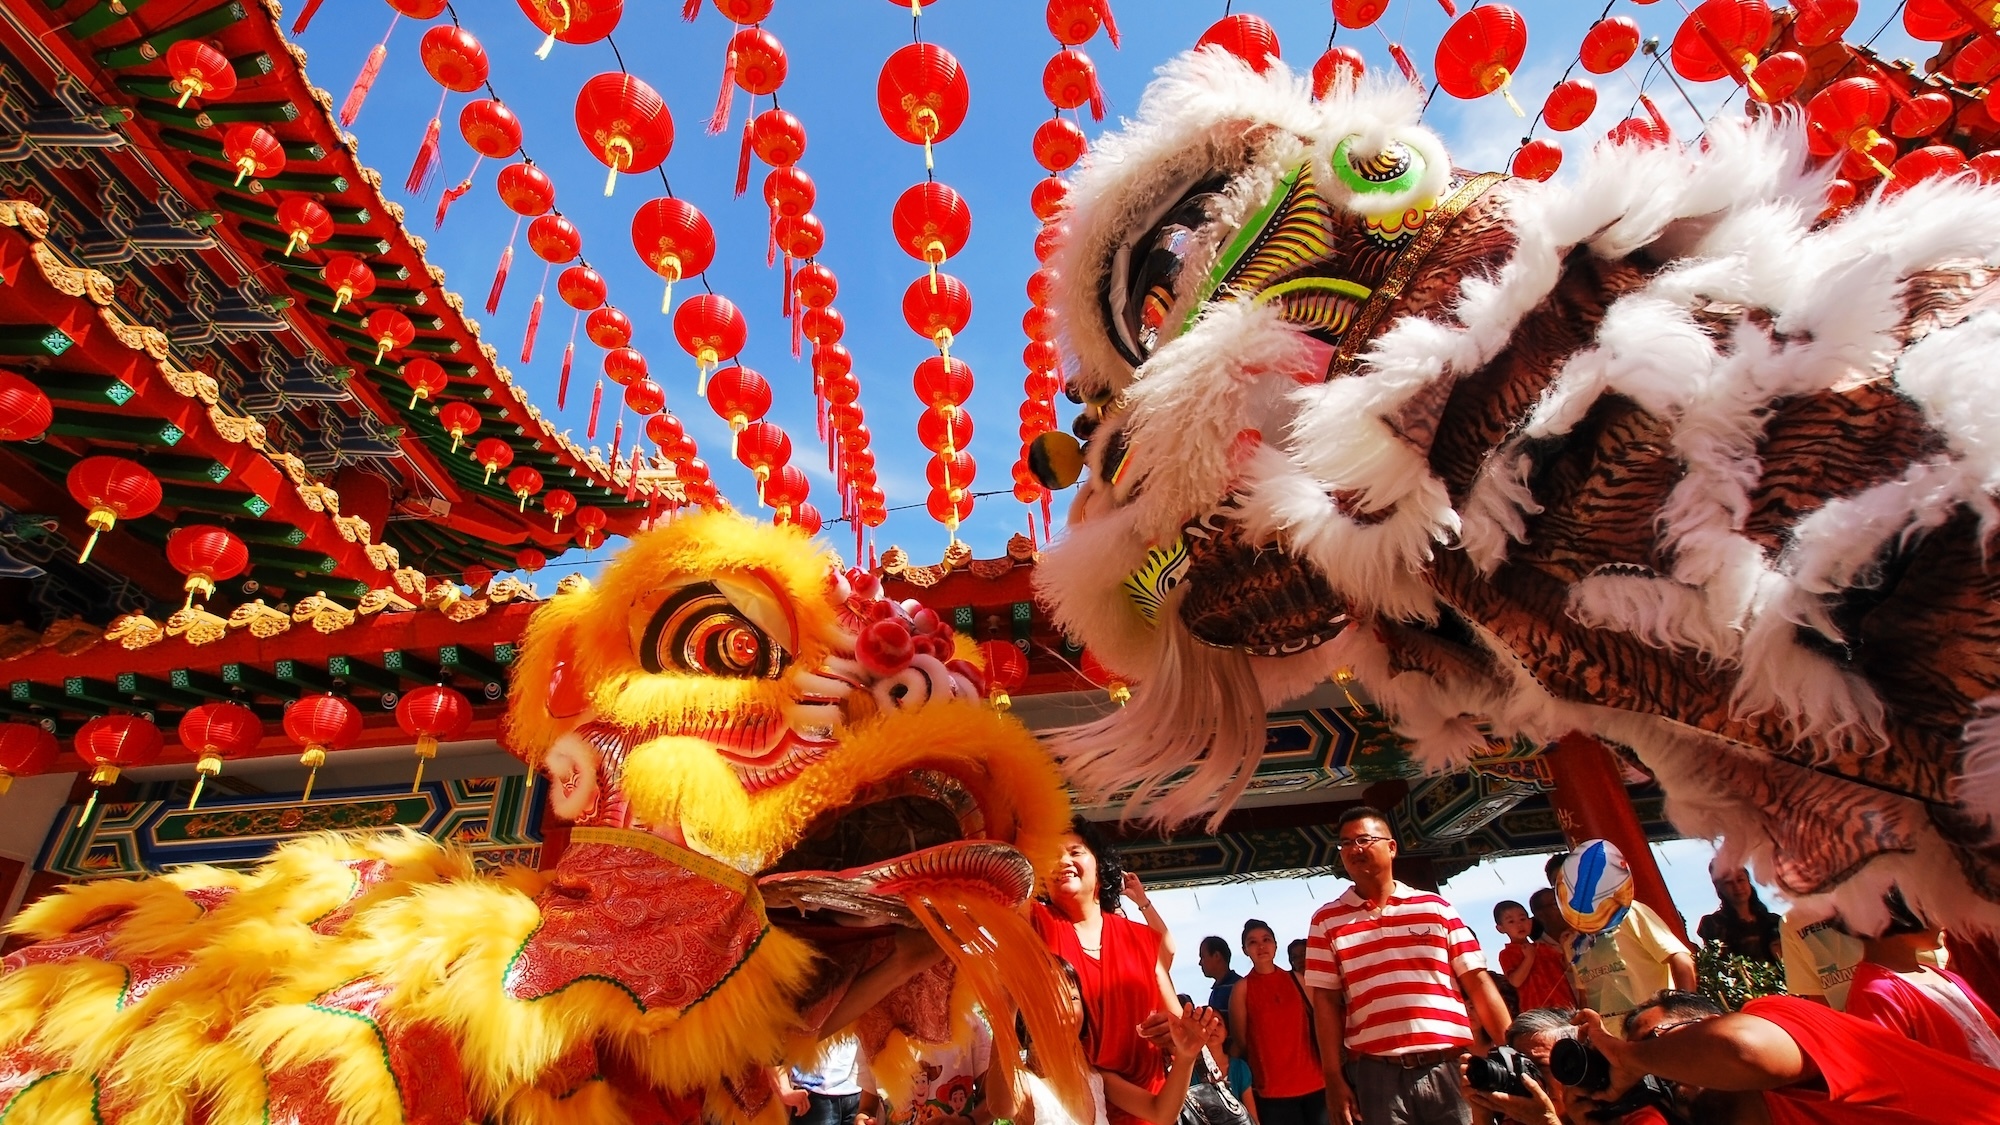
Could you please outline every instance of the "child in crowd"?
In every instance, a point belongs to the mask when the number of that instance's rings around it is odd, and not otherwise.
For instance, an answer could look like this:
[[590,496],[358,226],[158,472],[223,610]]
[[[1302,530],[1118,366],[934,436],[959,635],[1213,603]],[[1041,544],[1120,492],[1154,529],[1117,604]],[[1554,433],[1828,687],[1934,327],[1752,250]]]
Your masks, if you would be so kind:
[[1517,994],[1521,1011],[1543,1008],[1572,1008],[1576,1005],[1575,994],[1569,979],[1567,954],[1543,933],[1527,909],[1521,903],[1509,900],[1495,905],[1494,916],[1495,927],[1509,939],[1498,955],[1502,972]]

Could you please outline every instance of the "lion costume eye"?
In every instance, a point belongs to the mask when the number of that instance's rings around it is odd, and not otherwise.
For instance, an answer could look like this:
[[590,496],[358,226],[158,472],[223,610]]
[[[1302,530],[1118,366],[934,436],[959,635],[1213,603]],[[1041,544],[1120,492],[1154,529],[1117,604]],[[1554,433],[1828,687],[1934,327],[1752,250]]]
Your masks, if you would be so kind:
[[1214,178],[1195,184],[1167,204],[1146,226],[1136,228],[1136,236],[1116,249],[1107,274],[1103,299],[1114,345],[1134,367],[1142,365],[1157,347],[1178,334],[1178,327],[1167,322],[1176,301],[1184,265],[1197,246],[1197,233],[1210,223],[1226,179]]
[[781,599],[760,581],[719,577],[711,581],[694,582],[665,590],[649,613],[635,616],[635,649],[641,664],[649,673],[678,672],[739,678],[777,678],[791,659],[792,626]]

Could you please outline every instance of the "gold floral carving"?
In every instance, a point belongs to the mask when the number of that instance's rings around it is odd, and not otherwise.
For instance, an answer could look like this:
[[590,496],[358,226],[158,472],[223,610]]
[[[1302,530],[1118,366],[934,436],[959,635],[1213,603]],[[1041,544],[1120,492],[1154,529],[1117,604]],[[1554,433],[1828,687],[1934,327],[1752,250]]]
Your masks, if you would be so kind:
[[587,577],[579,573],[572,573],[559,580],[556,589],[557,594],[580,593],[589,591],[591,585]]
[[160,624],[145,614],[125,614],[113,620],[105,632],[104,637],[117,643],[130,652],[159,643],[166,635]]
[[502,575],[492,580],[487,587],[487,600],[497,604],[502,604],[516,600],[532,601],[538,597],[533,585],[526,583],[511,575]]
[[272,460],[283,468],[295,486],[305,486],[311,479],[303,460],[292,454],[284,452],[275,452],[270,455]]
[[461,597],[449,604],[441,607],[441,611],[450,620],[457,623],[469,621],[485,614],[489,608],[489,603],[486,599]]
[[235,608],[228,619],[229,626],[233,628],[247,628],[252,635],[261,639],[268,639],[279,635],[289,630],[293,621],[288,615],[268,605],[261,598]]
[[371,590],[363,596],[358,605],[357,612],[363,616],[372,615],[387,610],[406,612],[415,610],[417,606],[390,587],[380,587]]
[[357,515],[335,516],[332,522],[345,541],[366,545],[372,537],[372,529],[366,520]]
[[391,580],[397,590],[404,595],[422,598],[429,588],[429,579],[419,570],[412,567],[396,568]]
[[0,200],[0,224],[25,230],[33,238],[39,240],[47,237],[50,227],[49,218],[44,211],[32,203],[22,200]]
[[338,497],[334,490],[320,482],[308,480],[298,484],[296,490],[303,503],[314,512],[325,512],[330,509],[337,514],[338,510]]
[[396,548],[384,542],[367,545],[364,551],[372,566],[379,570],[397,570],[400,565],[400,555]]
[[231,414],[219,405],[209,406],[208,412],[211,423],[223,439],[240,444],[246,443],[260,450],[265,447],[267,432],[263,424],[248,416],[238,416]]
[[93,648],[102,641],[103,630],[77,616],[56,619],[42,632],[41,641],[42,647],[53,648],[63,655],[75,655]]
[[323,634],[331,634],[353,625],[356,619],[356,612],[346,608],[326,597],[322,591],[301,599],[294,605],[292,614],[293,620],[301,623],[310,622],[315,630]]
[[[391,219],[400,225],[404,221],[405,215],[404,208],[396,202],[384,200],[384,209]],[[379,192],[381,187],[381,180],[380,173],[371,167],[361,168],[362,178]]]
[[[428,253],[428,241],[421,236],[405,229],[404,234],[412,246],[420,256]],[[437,268],[426,263],[428,269],[435,270]]]
[[115,298],[115,284],[111,278],[99,271],[73,266],[62,260],[55,250],[44,242],[38,241],[33,244],[31,252],[40,270],[51,286],[72,297],[87,297],[98,306],[108,306]]
[[182,369],[171,363],[163,361],[158,368],[170,387],[177,393],[185,397],[198,399],[210,406],[216,406],[219,400],[219,385],[214,378],[202,372]]
[[162,332],[152,327],[125,322],[109,307],[99,309],[99,317],[110,329],[116,339],[129,349],[142,352],[155,360],[165,361],[171,353],[168,337]]
[[227,634],[227,620],[199,606],[187,606],[177,611],[166,620],[165,631],[169,636],[184,636],[189,643],[198,646],[207,644],[224,638]]

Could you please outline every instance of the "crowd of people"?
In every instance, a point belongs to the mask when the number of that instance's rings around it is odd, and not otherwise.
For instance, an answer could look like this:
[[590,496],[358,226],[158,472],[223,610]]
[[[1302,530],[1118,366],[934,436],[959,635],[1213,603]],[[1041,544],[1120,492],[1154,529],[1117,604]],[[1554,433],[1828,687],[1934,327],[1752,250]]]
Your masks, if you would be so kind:
[[[2000,1121],[2000,1018],[1974,981],[1953,971],[1942,933],[1892,894],[1889,925],[1868,936],[1770,911],[1740,867],[1712,870],[1720,909],[1700,920],[1696,935],[1733,956],[1784,965],[1792,994],[1757,998],[1731,1014],[1697,990],[1693,952],[1646,903],[1593,904],[1591,883],[1603,861],[1576,853],[1551,857],[1548,887],[1494,908],[1494,925],[1506,939],[1491,969],[1476,937],[1446,898],[1396,879],[1397,843],[1386,815],[1366,807],[1348,810],[1339,821],[1340,852],[1351,885],[1313,916],[1307,936],[1286,944],[1266,921],[1247,919],[1234,941],[1211,934],[1198,943],[1200,970],[1213,983],[1205,1004],[1174,992],[1169,973],[1177,946],[1143,888],[1086,822],[1079,820],[1031,918],[1070,984],[1095,1103],[1086,1117],[1063,1106],[1039,1076],[1032,1043],[1024,1067],[996,1067],[989,1033],[922,1059],[910,1094],[886,1097],[849,1046],[830,1039],[820,1068],[798,1072],[791,1105],[815,1125],[1170,1125],[1455,1125],[1512,1120],[1530,1125],[1771,1121],[1780,1125]],[[1597,904],[1609,919],[1592,934],[1571,924]]]

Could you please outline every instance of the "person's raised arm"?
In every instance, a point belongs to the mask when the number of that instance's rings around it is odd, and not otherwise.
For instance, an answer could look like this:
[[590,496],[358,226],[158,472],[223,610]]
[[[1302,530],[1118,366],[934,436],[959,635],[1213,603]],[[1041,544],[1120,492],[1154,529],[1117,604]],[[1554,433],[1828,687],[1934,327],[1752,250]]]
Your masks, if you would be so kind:
[[1618,1097],[1648,1074],[1680,1083],[1720,1091],[1745,1092],[1775,1089],[1819,1076],[1817,1067],[1780,1026],[1760,1017],[1738,1013],[1692,1023],[1652,1039],[1628,1042],[1606,1030],[1598,1013],[1588,1010],[1578,1013],[1577,1022],[1584,1029],[1590,1045],[1602,1053],[1611,1064],[1612,1080],[1603,1097]]
[[1680,952],[1668,956],[1667,966],[1674,990],[1688,992],[1697,991],[1697,973],[1693,957],[1688,952]]
[[1210,1033],[1209,1022],[1220,1022],[1212,1009],[1197,1009],[1175,1016],[1171,1021],[1171,1046],[1173,1061],[1167,1079],[1158,1092],[1149,1091],[1113,1073],[1100,1071],[1107,1102],[1125,1112],[1155,1125],[1172,1125],[1180,1114],[1195,1067]]
[[1356,1125],[1359,1121],[1359,1106],[1345,1077],[1343,1047],[1344,1025],[1344,1004],[1339,992],[1319,987],[1309,987],[1327,1101],[1329,1125]]
[[1172,935],[1164,920],[1150,898],[1139,875],[1129,870],[1123,874],[1122,893],[1138,907],[1149,929],[1159,938],[1159,961],[1163,970],[1170,972],[1176,951],[1176,946]]

